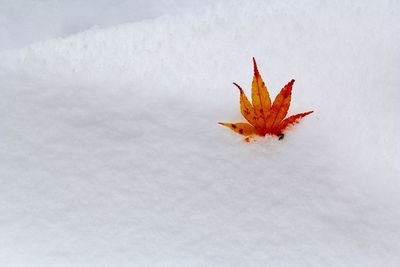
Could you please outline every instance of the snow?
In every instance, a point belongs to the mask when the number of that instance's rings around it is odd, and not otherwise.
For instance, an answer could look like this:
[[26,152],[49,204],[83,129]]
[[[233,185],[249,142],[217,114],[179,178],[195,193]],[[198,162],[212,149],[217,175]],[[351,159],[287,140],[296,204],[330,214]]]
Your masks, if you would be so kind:
[[[400,191],[399,92],[399,3],[395,1],[307,1],[300,3],[289,1],[230,1],[206,2],[162,1],[158,5],[129,1],[103,1],[83,6],[74,2],[52,2],[49,8],[38,8],[30,15],[42,18],[39,24],[33,23],[29,38],[20,26],[30,22],[31,17],[13,16],[10,12],[0,11],[0,29],[16,28],[15,36],[5,35],[0,58],[0,265],[5,266],[398,266],[400,262]],[[290,114],[311,110],[315,112],[289,130],[282,141],[272,137],[260,138],[255,143],[245,143],[240,136],[218,125],[218,121],[243,121],[239,109],[238,92],[231,83],[238,82],[249,95],[252,76],[252,56],[256,57],[261,72],[273,97],[292,78],[296,79]],[[12,10],[18,2],[20,14],[28,13],[34,3],[3,1],[4,10]],[[107,15],[93,15],[90,5],[103,10]],[[70,14],[77,23],[73,31],[62,31],[71,25]],[[49,14],[49,10],[58,10],[59,16]],[[128,6],[135,10],[130,19]],[[51,25],[52,29],[40,27],[44,23]]]
[[123,23],[139,21],[153,18],[167,14],[177,14],[182,13],[191,8],[197,8],[212,2],[212,0],[193,0],[189,1],[181,0],[137,0],[133,1],[127,0],[73,0],[67,1],[53,0],[37,1],[15,0],[2,0],[0,3],[0,50],[9,49],[20,47],[36,42],[57,37],[63,37],[92,28],[102,28],[117,25]]

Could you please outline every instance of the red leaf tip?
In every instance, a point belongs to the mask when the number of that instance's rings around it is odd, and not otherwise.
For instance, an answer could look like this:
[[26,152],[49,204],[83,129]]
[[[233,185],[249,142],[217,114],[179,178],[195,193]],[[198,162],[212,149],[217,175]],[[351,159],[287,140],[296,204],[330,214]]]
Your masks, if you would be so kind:
[[236,84],[238,83],[233,82],[234,85],[239,89],[242,94],[243,90],[240,86],[241,85]]
[[253,61],[254,73],[255,76],[260,76],[257,65],[255,58],[256,57],[253,57]]

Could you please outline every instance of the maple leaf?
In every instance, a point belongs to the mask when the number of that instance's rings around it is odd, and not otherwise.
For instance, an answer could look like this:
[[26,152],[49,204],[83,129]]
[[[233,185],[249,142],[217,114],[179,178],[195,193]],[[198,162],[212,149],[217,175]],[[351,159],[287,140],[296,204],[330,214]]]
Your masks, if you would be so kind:
[[258,70],[255,58],[253,56],[254,75],[252,83],[252,102],[250,103],[243,90],[237,83],[232,83],[240,90],[240,107],[242,115],[249,123],[240,122],[238,123],[226,123],[220,122],[218,123],[229,128],[238,133],[246,136],[245,141],[249,142],[249,137],[255,135],[264,136],[268,134],[278,136],[281,140],[284,135],[283,133],[289,126],[298,122],[301,118],[307,116],[314,111],[310,111],[301,113],[285,118],[288,112],[290,105],[292,88],[295,81],[293,79],[281,89],[280,93],[276,97],[272,104],[267,88]]

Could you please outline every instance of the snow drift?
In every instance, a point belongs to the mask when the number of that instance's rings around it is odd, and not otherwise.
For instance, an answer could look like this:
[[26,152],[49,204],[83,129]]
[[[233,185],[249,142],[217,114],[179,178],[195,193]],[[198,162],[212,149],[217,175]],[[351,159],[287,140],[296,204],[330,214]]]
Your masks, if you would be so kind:
[[[400,263],[399,156],[399,60],[398,4],[393,2],[309,2],[305,5],[283,1],[266,3],[259,1],[248,3],[222,1],[199,9],[103,29],[95,28],[60,39],[52,39],[0,53],[0,214],[0,264],[6,266],[320,266],[396,266]],[[232,84],[234,80],[250,91],[252,55],[258,59],[258,65],[273,98],[291,78],[296,79],[289,116],[306,108],[316,111],[287,132],[283,141],[268,136],[248,145],[242,138],[217,124],[220,120],[241,121],[237,91]]]

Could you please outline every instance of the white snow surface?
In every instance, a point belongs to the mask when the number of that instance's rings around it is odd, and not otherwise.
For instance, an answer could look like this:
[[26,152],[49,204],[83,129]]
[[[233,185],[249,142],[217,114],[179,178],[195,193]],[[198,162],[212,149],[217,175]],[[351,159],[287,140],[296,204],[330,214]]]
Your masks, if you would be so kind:
[[[400,79],[400,5],[398,1],[228,1],[186,4],[185,12],[175,12],[178,1],[171,8],[165,3],[161,12],[150,13],[138,3],[136,16],[129,20],[126,5],[104,0],[100,4],[114,10],[99,28],[83,23],[75,28],[83,31],[73,35],[32,26],[32,39],[8,38],[0,57],[0,266],[400,266],[400,125],[399,121]],[[239,95],[232,82],[241,84],[249,96],[252,76],[252,56],[256,57],[260,70],[273,98],[290,79],[295,78],[290,114],[314,110],[312,114],[287,131],[283,141],[273,137],[259,138],[254,143],[244,143],[242,137],[219,125],[218,121],[243,121],[239,108]],[[63,16],[81,14],[81,21],[92,21],[90,10],[58,1],[69,8]],[[61,25],[64,21],[49,15],[44,8],[46,24]],[[19,19],[3,21],[0,27],[23,25]],[[20,5],[20,11],[28,13],[29,5]],[[33,40],[39,42],[20,48]],[[12,1],[2,1],[8,8]]]
[[0,0],[0,50],[16,48],[35,42],[58,37],[64,37],[68,35],[92,28],[102,28],[123,23],[138,21],[152,18],[167,14],[178,14],[184,12],[189,9],[197,8],[218,0],[133,0],[53,0],[42,0],[38,1],[20,0]]

